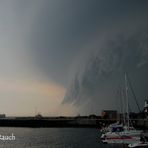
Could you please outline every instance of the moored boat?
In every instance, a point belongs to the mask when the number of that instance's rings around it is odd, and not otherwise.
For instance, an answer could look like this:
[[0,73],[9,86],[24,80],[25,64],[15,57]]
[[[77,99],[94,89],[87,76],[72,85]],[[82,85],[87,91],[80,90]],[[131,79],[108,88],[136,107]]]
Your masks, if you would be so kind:
[[126,122],[124,127],[122,124],[117,125],[116,123],[114,126],[111,126],[110,131],[107,132],[102,134],[101,137],[102,142],[105,143],[118,143],[131,144],[140,142],[140,137],[143,132],[142,130],[137,130],[132,126],[130,126],[129,111],[129,105],[128,94],[128,90],[126,74],[125,75],[125,88],[126,96],[125,94],[126,98],[126,121],[124,118],[124,122],[125,120]]
[[127,130],[120,126],[116,129],[119,129],[117,130],[116,131],[114,127],[114,131],[108,132],[101,135],[101,139],[103,143],[123,143],[127,144],[139,142],[140,140],[140,136],[142,133],[142,131],[133,129],[134,130]]
[[117,135],[113,137],[108,137],[104,138],[105,139],[101,141],[104,143],[111,144],[119,143],[117,144],[131,144],[138,143],[140,141],[140,137],[128,136],[119,136]]
[[148,146],[148,137],[144,136],[142,136],[141,135],[140,140],[139,142],[131,143],[127,146],[130,148],[147,148]]

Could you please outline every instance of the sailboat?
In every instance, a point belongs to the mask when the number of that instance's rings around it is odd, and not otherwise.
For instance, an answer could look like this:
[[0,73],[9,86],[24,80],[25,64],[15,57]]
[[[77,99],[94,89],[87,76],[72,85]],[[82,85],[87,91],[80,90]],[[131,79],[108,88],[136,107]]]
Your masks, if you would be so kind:
[[136,143],[140,141],[140,136],[142,133],[142,131],[141,130],[137,130],[133,127],[130,126],[129,111],[129,107],[128,92],[127,77],[125,73],[125,84],[126,100],[126,109],[127,113],[126,120],[126,125],[121,125],[121,124],[119,125],[114,127],[114,126],[110,129],[111,130],[101,135],[101,139],[103,143],[123,143],[127,144]]
[[140,137],[140,141],[135,143],[129,144],[128,147],[131,148],[144,148],[148,147],[148,137],[143,135],[143,136]]

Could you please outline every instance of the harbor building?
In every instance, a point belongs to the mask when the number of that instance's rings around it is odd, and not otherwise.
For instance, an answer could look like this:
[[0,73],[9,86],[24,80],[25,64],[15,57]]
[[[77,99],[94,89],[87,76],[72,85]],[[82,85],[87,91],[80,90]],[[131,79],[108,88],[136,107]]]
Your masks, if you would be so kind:
[[101,114],[102,118],[109,119],[117,119],[117,111],[115,110],[103,110]]

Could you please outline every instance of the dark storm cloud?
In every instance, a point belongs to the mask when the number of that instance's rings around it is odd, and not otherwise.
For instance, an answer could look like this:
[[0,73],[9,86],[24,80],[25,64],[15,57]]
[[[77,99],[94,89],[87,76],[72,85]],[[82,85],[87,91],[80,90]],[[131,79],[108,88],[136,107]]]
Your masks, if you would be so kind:
[[[22,26],[26,27],[25,23],[27,22],[28,33],[27,37],[27,41],[33,61],[44,74],[48,78],[53,80],[66,86],[68,80],[70,80],[67,92],[63,102],[73,103],[83,108],[83,104],[88,110],[88,105],[94,108],[94,113],[104,108],[110,108],[115,107],[115,101],[114,96],[118,86],[123,83],[123,73],[127,71],[135,84],[135,87],[137,94],[141,100],[145,99],[148,95],[146,91],[147,85],[146,75],[148,74],[147,68],[148,54],[147,48],[148,32],[148,22],[147,18],[148,12],[147,8],[148,4],[148,1],[143,1],[137,0],[133,1],[125,0],[116,0],[112,1],[108,0],[55,0],[45,0],[41,1],[29,1],[25,2],[26,9],[22,9],[19,7],[16,11],[22,12],[18,15],[22,23]],[[143,102],[139,100],[142,106]],[[21,1],[19,5],[22,5]]]
[[[145,10],[145,1],[143,4],[139,4],[139,1],[135,1],[134,3],[126,1],[104,1],[92,0],[94,1],[86,0],[80,0],[72,1],[74,0],[53,1],[49,1],[43,0],[45,1],[40,2],[41,7],[39,7],[35,17],[32,19],[34,20],[31,26],[29,39],[32,51],[32,54],[38,65],[46,75],[59,82],[64,84],[68,81],[64,78],[67,77],[67,71],[69,71],[69,67],[71,67],[71,63],[74,61],[82,47],[91,40],[93,40],[94,36],[100,31],[108,29],[121,21],[127,20],[132,21],[132,17],[136,15],[138,16],[141,12],[136,10],[141,9],[143,12],[143,6]],[[36,5],[36,2],[33,3]]]
[[[144,101],[148,95],[147,91],[148,83],[147,79],[148,71],[148,47],[147,43],[148,39],[147,32],[141,31],[132,35],[120,34],[113,39],[107,40],[101,48],[98,43],[95,49],[93,46],[94,50],[94,54],[88,57],[83,67],[79,67],[73,79],[65,97],[64,102],[74,103],[79,106],[79,104],[83,108],[83,104],[88,101],[87,108],[83,109],[88,112],[88,106],[91,106],[91,108],[96,108],[92,111],[97,112],[103,109],[111,108],[113,107],[119,109],[119,104],[120,100],[116,98],[116,95],[119,87],[122,87],[122,89],[125,89],[124,74],[126,71],[134,85],[133,87],[136,93],[139,100],[140,106],[142,107]],[[131,92],[129,92],[130,98],[130,103],[132,104],[132,108],[135,112],[135,103],[132,96]],[[89,112],[91,111],[89,107]]]

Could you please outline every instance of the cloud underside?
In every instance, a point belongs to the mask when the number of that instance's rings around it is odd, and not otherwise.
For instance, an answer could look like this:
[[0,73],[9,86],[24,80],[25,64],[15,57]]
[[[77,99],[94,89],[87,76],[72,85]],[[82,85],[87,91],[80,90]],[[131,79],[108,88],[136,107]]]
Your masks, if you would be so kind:
[[[64,99],[63,103],[71,103],[77,106],[81,106],[85,111],[92,112],[98,112],[103,109],[119,109],[120,107],[119,101],[120,103],[121,96],[117,96],[118,87],[122,87],[122,89],[125,89],[124,74],[126,71],[134,85],[135,90],[141,106],[142,108],[144,99],[148,96],[147,92],[148,82],[147,78],[148,72],[148,37],[147,32],[140,30],[141,31],[136,31],[131,34],[122,33],[118,33],[110,38],[106,38],[100,46],[99,41],[91,46],[88,53],[88,57],[82,65],[78,67],[72,80],[70,83],[69,88]],[[136,109],[132,96],[129,91],[130,98],[130,103],[132,103],[132,108]]]

